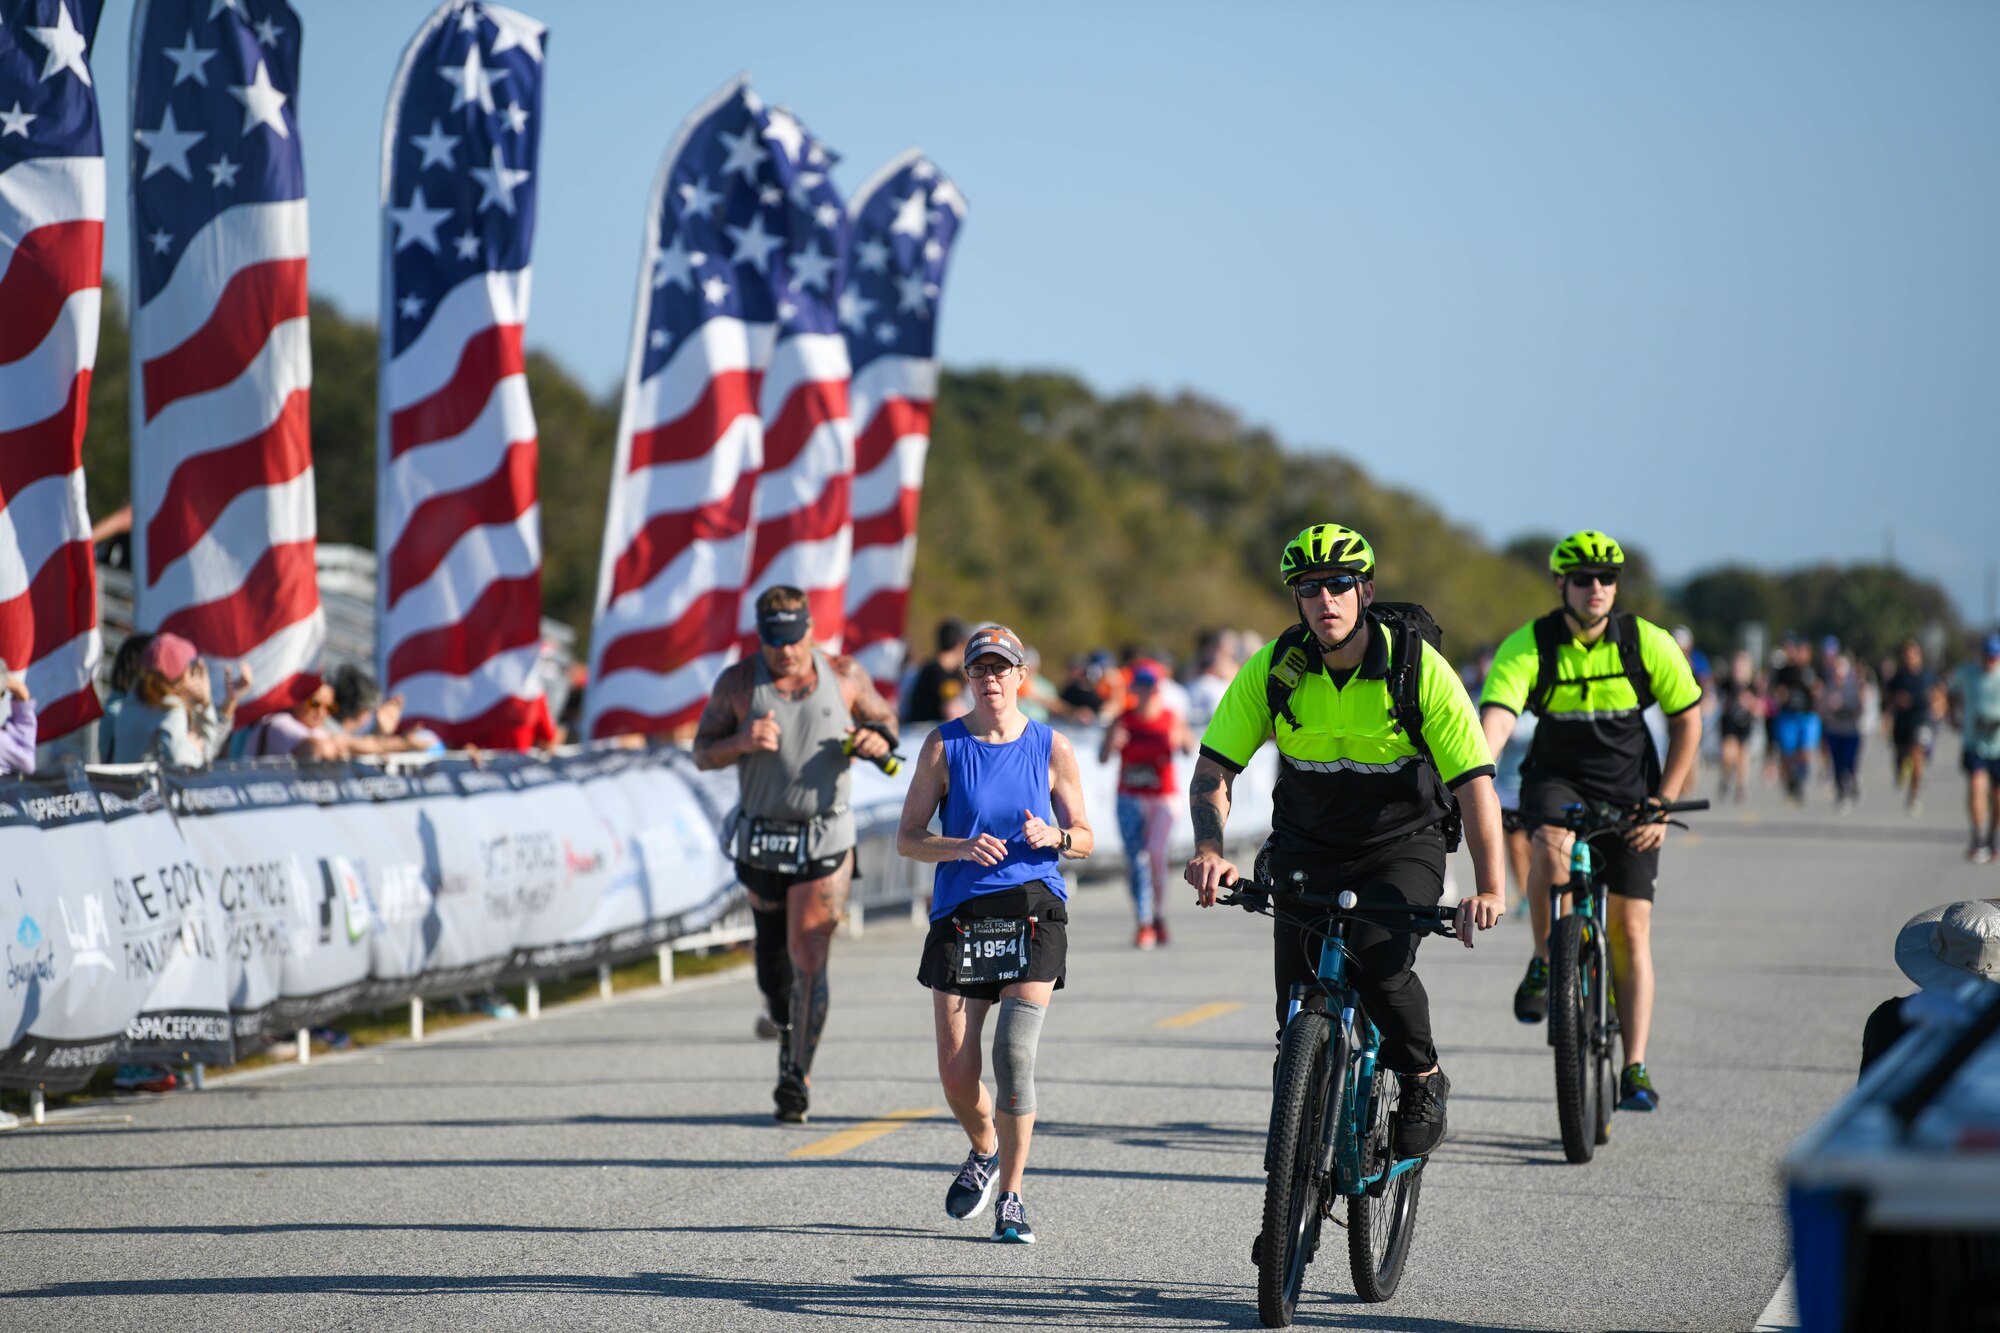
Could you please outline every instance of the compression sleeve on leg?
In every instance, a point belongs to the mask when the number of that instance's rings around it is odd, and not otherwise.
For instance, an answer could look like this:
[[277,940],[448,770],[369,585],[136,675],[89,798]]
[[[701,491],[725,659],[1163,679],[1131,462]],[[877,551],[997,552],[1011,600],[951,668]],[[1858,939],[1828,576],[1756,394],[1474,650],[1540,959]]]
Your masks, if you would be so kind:
[[1046,1011],[1045,1006],[1017,998],[1002,998],[993,1043],[993,1065],[997,1088],[996,1111],[1021,1116],[1033,1113],[1036,1107],[1034,1074],[1038,1044]]
[[781,906],[775,910],[753,910],[754,958],[757,984],[767,1003],[769,1014],[774,1022],[784,1024],[790,1021],[792,969],[788,948],[788,924],[786,911]]

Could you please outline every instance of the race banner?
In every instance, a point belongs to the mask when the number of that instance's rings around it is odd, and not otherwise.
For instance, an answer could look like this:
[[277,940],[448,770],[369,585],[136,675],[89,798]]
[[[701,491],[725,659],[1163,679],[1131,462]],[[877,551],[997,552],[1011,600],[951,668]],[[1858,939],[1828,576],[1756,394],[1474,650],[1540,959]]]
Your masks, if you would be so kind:
[[856,430],[852,565],[846,591],[847,651],[861,662],[885,697],[896,698],[903,666],[908,594],[915,558],[918,510],[937,383],[937,322],[947,264],[967,206],[955,185],[915,148],[892,160],[863,186],[852,201],[852,227],[840,315],[852,368],[851,406]]
[[63,1088],[84,1083],[95,1068],[133,1051],[187,1050],[192,1058],[213,1058],[229,1049],[226,1032],[219,1031],[221,989],[216,922],[172,823],[158,805],[96,789],[79,774],[59,779],[0,783],[0,954],[6,958],[5,988],[0,993],[0,1085]]
[[[703,929],[743,901],[719,832],[738,791],[734,772],[699,772],[685,752],[666,748],[442,760],[404,772],[363,764],[301,765],[287,759],[227,763],[203,772],[112,772],[0,781],[0,1087],[78,1087],[98,1065],[124,1060],[221,1062],[260,1049],[265,1039],[363,1010],[626,958]],[[932,868],[897,861],[890,848],[912,769],[894,777],[857,763],[849,799],[866,853],[856,900],[879,908],[927,894]],[[1239,778],[1232,807],[1245,830],[1269,825],[1270,788],[1261,768]],[[1095,762],[1095,746],[1079,745],[1087,805],[1111,808],[1117,765]],[[1108,826],[1093,865],[1114,866],[1120,847]]]
[[39,741],[53,740],[97,718],[101,708],[91,681],[100,656],[94,564],[81,461],[88,399],[98,340],[106,183],[97,99],[89,62],[101,10],[97,0],[0,0],[0,569],[0,672],[21,672],[36,703]]
[[378,675],[386,692],[406,696],[405,714],[453,744],[517,750],[551,743],[555,734],[540,679],[542,550],[537,480],[538,438],[528,391],[523,347],[539,189],[539,154],[546,29],[513,9],[471,0],[447,0],[430,14],[406,49],[392,86],[382,144],[382,283],[378,401]]

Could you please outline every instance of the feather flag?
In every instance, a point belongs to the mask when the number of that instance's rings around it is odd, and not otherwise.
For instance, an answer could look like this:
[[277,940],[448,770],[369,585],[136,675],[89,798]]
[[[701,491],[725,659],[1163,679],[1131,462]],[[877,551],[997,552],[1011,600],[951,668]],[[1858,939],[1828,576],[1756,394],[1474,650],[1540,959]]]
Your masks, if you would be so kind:
[[97,101],[89,60],[99,17],[97,0],[0,0],[0,584],[0,662],[23,674],[37,706],[40,740],[52,740],[93,720],[101,710],[90,680],[100,655],[93,560],[81,462],[87,402],[98,338],[106,182]]
[[650,196],[598,587],[585,729],[589,736],[668,732],[691,725],[737,646],[740,598],[750,571],[753,499],[763,456],[758,397],[777,331],[779,282],[787,185],[777,166],[785,149],[771,144],[773,119],[742,75],[705,101],[681,127],[664,155]]
[[288,706],[315,688],[325,631],[315,569],[316,518],[308,414],[311,373],[307,331],[307,217],[298,114],[301,27],[295,12],[278,0],[138,0],[132,32],[134,154],[131,163],[134,316],[132,323],[134,550],[139,628],[180,633],[208,655],[246,659],[255,672],[255,693],[236,712],[239,724]]
[[391,90],[383,141],[383,279],[378,414],[379,675],[386,691],[405,695],[407,717],[427,724],[449,743],[513,749],[548,743],[555,736],[540,683],[542,554],[536,470],[539,444],[525,376],[523,336],[529,301],[546,34],[543,25],[508,8],[472,0],[448,0],[430,15],[406,49]]
[[852,366],[852,412],[856,428],[852,567],[847,586],[847,651],[860,661],[886,697],[895,698],[902,667],[908,593],[915,557],[918,509],[937,382],[937,315],[951,249],[965,217],[966,203],[955,184],[914,148],[891,161],[862,187],[852,202],[849,259],[839,310]]
[[764,458],[755,489],[750,569],[739,611],[740,652],[756,650],[754,602],[763,589],[782,583],[806,592],[813,617],[813,640],[824,649],[838,652],[844,636],[846,587],[852,546],[851,505],[855,441],[848,407],[850,363],[836,314],[847,219],[842,199],[828,174],[836,158],[785,109],[768,112],[765,148],[787,192],[773,227],[785,242],[772,256],[771,276],[777,288],[778,335],[760,394]]

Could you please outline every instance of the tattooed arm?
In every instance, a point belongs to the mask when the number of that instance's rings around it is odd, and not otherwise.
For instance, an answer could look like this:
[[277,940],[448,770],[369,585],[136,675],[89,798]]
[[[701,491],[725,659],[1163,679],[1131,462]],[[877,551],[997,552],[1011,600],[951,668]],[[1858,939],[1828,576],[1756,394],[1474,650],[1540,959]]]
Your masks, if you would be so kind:
[[692,751],[697,768],[714,771],[732,765],[745,754],[758,749],[777,749],[778,723],[768,716],[752,721],[747,718],[752,691],[753,661],[742,661],[727,668],[718,679],[698,724]]
[[1225,858],[1223,842],[1224,828],[1230,808],[1234,774],[1205,754],[1197,758],[1188,793],[1196,843],[1196,855],[1186,864],[1185,879],[1197,890],[1197,904],[1204,907],[1213,905],[1218,890],[1228,888],[1238,877],[1237,867]]

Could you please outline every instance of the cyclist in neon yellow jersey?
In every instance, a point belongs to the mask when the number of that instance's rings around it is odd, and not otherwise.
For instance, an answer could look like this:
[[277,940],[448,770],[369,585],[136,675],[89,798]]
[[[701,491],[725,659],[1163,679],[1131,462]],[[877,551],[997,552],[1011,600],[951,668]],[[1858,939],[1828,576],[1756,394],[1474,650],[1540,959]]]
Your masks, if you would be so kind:
[[[1600,532],[1585,529],[1559,541],[1550,554],[1550,568],[1563,605],[1512,633],[1499,648],[1481,695],[1481,717],[1488,744],[1498,754],[1523,712],[1535,712],[1540,723],[1522,770],[1521,818],[1533,842],[1528,894],[1534,929],[1534,955],[1515,997],[1515,1017],[1532,1024],[1546,1018],[1551,887],[1567,884],[1572,836],[1562,827],[1563,807],[1588,800],[1631,805],[1649,798],[1680,799],[1691,778],[1701,735],[1700,689],[1681,650],[1667,631],[1631,613],[1613,613],[1625,554],[1616,541]],[[1601,879],[1608,887],[1613,984],[1625,1051],[1619,1106],[1650,1112],[1660,1100],[1645,1065],[1654,989],[1649,933],[1664,824],[1652,823],[1632,829],[1622,842],[1593,842]],[[1641,715],[1655,701],[1668,716],[1669,752],[1662,767]]]
[[[1271,836],[1259,858],[1281,889],[1305,874],[1314,891],[1352,889],[1363,905],[1435,906],[1442,900],[1445,857],[1464,829],[1478,893],[1460,901],[1457,931],[1470,948],[1473,929],[1487,930],[1502,916],[1504,876],[1500,811],[1492,782],[1493,764],[1465,686],[1434,644],[1437,628],[1421,607],[1374,602],[1375,553],[1362,535],[1338,524],[1318,524],[1302,531],[1283,550],[1279,569],[1301,620],[1249,658],[1229,684],[1204,733],[1189,793],[1197,852],[1184,871],[1203,908],[1239,878],[1223,851],[1232,782],[1270,737],[1281,755]],[[1426,991],[1413,969],[1419,936],[1371,925],[1354,928],[1347,937],[1366,1011],[1382,1033],[1381,1063],[1401,1076],[1392,1133],[1400,1157],[1426,1156],[1444,1137],[1449,1081],[1439,1068]],[[1317,975],[1318,946],[1312,924],[1281,916],[1274,926],[1274,985],[1278,1026],[1284,1028],[1292,987]]]

